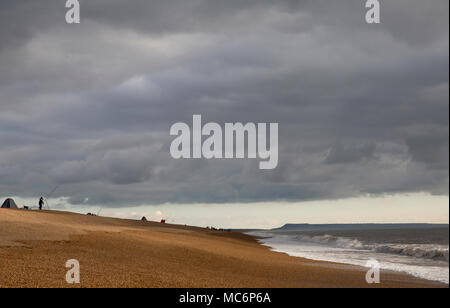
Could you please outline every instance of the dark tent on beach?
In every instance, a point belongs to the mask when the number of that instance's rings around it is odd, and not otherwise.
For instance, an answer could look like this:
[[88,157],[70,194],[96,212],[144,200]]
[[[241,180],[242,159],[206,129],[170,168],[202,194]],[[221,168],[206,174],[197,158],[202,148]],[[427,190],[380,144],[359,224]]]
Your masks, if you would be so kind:
[[1,207],[1,208],[18,209],[18,208],[14,200],[9,198],[7,199],[6,199]]

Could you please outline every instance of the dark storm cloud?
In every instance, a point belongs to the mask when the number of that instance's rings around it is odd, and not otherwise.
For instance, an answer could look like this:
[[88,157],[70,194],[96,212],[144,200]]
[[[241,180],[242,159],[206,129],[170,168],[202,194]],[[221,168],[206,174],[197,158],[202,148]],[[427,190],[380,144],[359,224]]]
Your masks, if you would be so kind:
[[[0,196],[34,197],[50,190],[54,184],[62,184],[54,196],[67,197],[72,204],[108,204],[112,206],[172,202],[230,202],[272,200],[302,200],[352,197],[357,195],[423,191],[448,195],[448,0],[423,1],[397,0],[382,3],[382,24],[366,25],[364,1],[263,1],[208,1],[204,0],[162,1],[81,0],[81,24],[71,26],[64,23],[64,1],[6,1],[0,2]],[[280,122],[279,166],[273,171],[260,171],[255,160],[214,161],[196,160],[173,160],[169,153],[169,126],[178,121],[190,122],[195,113],[203,115],[204,121],[227,122]]]

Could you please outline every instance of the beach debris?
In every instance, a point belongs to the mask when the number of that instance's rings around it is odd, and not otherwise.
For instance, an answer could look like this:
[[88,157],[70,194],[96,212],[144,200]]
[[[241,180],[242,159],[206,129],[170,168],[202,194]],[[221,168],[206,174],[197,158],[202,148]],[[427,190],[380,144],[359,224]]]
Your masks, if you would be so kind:
[[1,207],[1,208],[18,209],[18,208],[14,200],[10,198],[6,199]]
[[213,231],[220,231],[222,232],[227,231],[227,232],[231,231],[231,229],[227,229],[219,228],[220,229],[211,226],[207,226],[206,229]]

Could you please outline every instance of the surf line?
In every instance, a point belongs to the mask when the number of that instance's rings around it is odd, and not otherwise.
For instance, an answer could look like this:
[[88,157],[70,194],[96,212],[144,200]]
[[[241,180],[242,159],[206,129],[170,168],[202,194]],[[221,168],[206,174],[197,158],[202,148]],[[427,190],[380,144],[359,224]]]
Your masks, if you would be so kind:
[[[178,136],[171,142],[170,151],[172,158],[177,159],[199,159],[203,158],[208,159],[239,159],[248,158],[253,159],[260,158],[259,169],[275,169],[278,164],[278,123],[254,123],[250,122],[245,124],[239,123],[224,123],[224,130],[218,123],[210,122],[202,126],[202,115],[193,115],[192,128],[186,123],[180,122],[173,124],[170,129],[170,136]],[[269,134],[269,146],[267,149],[267,132]],[[269,125],[269,131],[266,130]]]

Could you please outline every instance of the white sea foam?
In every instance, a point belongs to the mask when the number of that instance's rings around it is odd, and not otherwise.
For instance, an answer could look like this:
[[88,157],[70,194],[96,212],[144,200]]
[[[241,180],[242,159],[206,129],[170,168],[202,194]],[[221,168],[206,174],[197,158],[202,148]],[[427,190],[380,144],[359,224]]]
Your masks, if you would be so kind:
[[389,253],[419,258],[438,260],[449,262],[449,249],[438,245],[401,245],[391,244],[389,245],[380,245],[373,248],[376,252]]
[[378,260],[383,269],[404,272],[420,278],[447,283],[449,283],[449,251],[448,246],[427,244],[415,245],[407,244],[403,245],[397,244],[365,244],[356,239],[335,236],[327,234],[321,235],[288,234],[262,231],[264,232],[249,232],[250,235],[261,237],[260,242],[265,245],[271,247],[274,251],[286,253],[290,255],[309,259],[349,264],[361,266],[365,266],[367,260],[374,259]]
[[397,254],[407,256],[445,261],[449,262],[449,248],[441,245],[430,245],[426,244],[418,245],[383,244],[370,245],[364,244],[358,240],[349,238],[333,236],[326,234],[324,235],[312,236],[300,235],[295,237],[297,241],[324,244],[341,248],[371,250],[376,252]]

